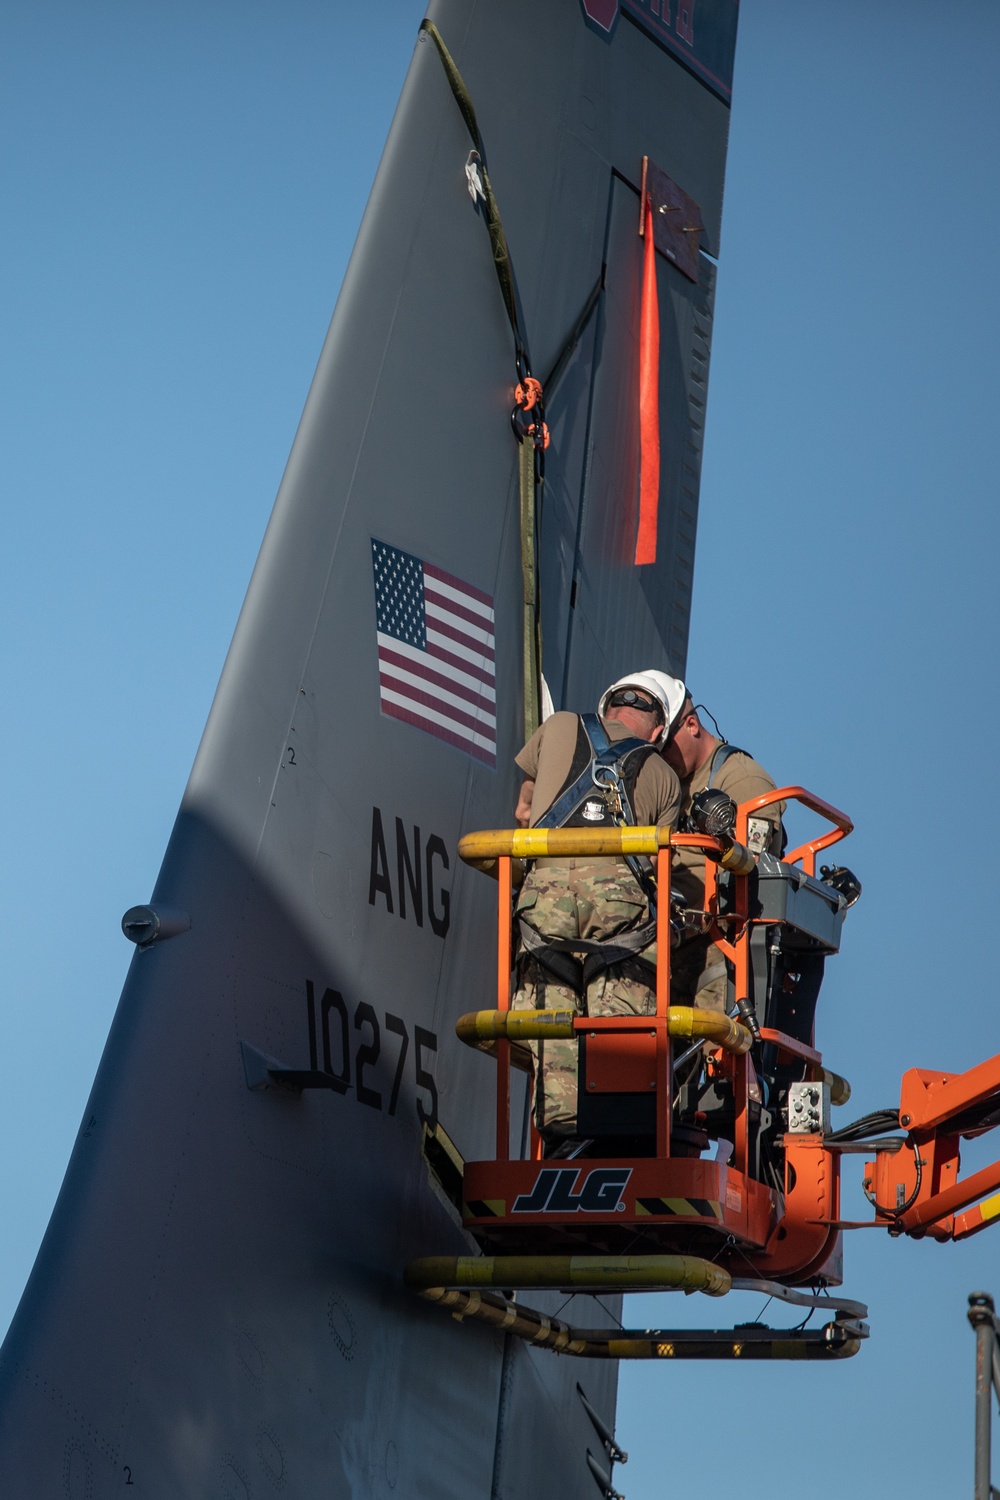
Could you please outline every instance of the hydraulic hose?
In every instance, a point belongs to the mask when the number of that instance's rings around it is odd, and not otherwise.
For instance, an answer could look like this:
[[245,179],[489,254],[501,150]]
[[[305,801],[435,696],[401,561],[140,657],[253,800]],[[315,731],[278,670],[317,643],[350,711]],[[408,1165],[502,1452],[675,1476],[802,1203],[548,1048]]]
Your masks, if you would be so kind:
[[828,1132],[825,1138],[830,1143],[860,1141],[900,1129],[898,1109],[883,1109],[871,1112],[835,1131]]

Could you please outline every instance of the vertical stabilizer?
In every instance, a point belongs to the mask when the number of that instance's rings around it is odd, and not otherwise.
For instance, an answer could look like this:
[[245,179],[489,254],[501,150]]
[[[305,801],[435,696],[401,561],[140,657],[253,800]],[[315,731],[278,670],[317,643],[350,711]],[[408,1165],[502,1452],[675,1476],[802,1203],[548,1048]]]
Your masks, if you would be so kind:
[[[509,822],[520,727],[522,653],[517,451],[510,427],[514,349],[480,205],[468,188],[469,135],[434,44],[420,37],[181,809],[137,948],[57,1206],[3,1351],[0,1375],[0,1493],[12,1497],[287,1495],[582,1496],[594,1493],[586,1452],[596,1438],[575,1383],[609,1423],[614,1415],[614,1366],[581,1367],[445,1319],[401,1288],[402,1267],[417,1255],[467,1249],[439,1146],[425,1144],[439,1125],[466,1159],[489,1147],[492,1070],[454,1038],[454,1019],[490,995],[493,887],[456,860],[460,832]],[[638,0],[436,0],[429,11],[470,89],[507,235],[534,372],[548,382],[549,447],[539,549],[544,671],[557,706],[594,707],[600,688],[629,668],[684,669],[736,12],[733,0],[663,6]],[[693,279],[658,255],[662,471],[657,562],[636,569],[639,188],[644,156],[697,205],[703,225]],[[322,1075],[323,1087],[281,1088],[273,1071]]]

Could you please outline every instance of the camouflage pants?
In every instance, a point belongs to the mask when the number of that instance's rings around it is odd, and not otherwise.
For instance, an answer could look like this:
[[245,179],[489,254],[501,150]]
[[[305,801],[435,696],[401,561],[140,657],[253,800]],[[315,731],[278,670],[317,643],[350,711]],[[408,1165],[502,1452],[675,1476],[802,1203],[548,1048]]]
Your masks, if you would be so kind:
[[[517,915],[544,938],[604,940],[640,927],[648,920],[648,905],[628,867],[611,860],[585,862],[580,860],[534,867],[527,877],[517,900]],[[640,957],[625,960],[599,972],[587,985],[585,995],[558,978],[523,948],[517,957],[517,983],[511,1007],[521,1009],[569,1009],[587,1015],[648,1014],[655,1012],[655,970]],[[558,1040],[530,1044],[535,1062],[535,1124],[548,1140],[576,1134],[577,1093],[577,1042]]]
[[[695,936],[681,943],[671,956],[671,1004],[687,1005],[718,1012],[725,1012],[727,1008],[728,986],[728,966],[721,953],[707,937]],[[684,1082],[698,1073],[707,1054],[713,1050],[713,1044],[706,1042],[675,1077],[675,1081]]]
[[696,936],[682,942],[671,956],[671,1002],[721,1012],[726,1010],[728,980],[726,962],[718,949],[706,937]]

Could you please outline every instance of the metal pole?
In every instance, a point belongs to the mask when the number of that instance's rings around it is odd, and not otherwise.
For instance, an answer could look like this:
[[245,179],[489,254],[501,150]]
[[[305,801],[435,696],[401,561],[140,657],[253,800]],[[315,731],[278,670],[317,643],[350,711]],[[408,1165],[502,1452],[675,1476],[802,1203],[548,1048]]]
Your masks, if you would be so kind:
[[976,1363],[975,1476],[974,1500],[991,1500],[991,1397],[995,1340],[994,1301],[988,1293],[979,1292],[969,1295],[968,1319],[976,1333]]

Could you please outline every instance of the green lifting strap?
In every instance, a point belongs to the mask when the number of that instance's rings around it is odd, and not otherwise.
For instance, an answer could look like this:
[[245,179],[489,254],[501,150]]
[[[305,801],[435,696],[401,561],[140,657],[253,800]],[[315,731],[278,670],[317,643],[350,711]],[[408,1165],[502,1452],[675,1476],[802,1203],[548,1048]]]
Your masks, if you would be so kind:
[[[525,436],[519,439],[519,467],[520,531],[523,608],[523,651],[524,739],[528,741],[540,723],[541,633],[538,587],[536,536],[538,491],[542,482],[535,447],[542,441],[541,413],[537,416],[535,441]],[[431,37],[439,54],[453,94],[479,156],[487,220],[496,272],[514,339],[518,380],[524,380],[530,373],[530,365],[519,324],[512,263],[498,207],[485,164],[485,151],[469,91],[436,25],[425,18],[419,30]]]
[[541,641],[537,583],[537,565],[535,541],[536,525],[536,477],[534,444],[526,438],[519,447],[520,517],[523,600],[523,673],[524,695],[524,737],[526,743],[538,728],[540,717],[540,673]]
[[438,51],[454,96],[481,159],[481,177],[485,198],[486,212],[496,271],[514,338],[520,372],[522,360],[526,363],[526,353],[521,336],[517,314],[513,272],[509,251],[498,207],[485,164],[485,152],[474,108],[466,85],[436,25],[425,18],[418,29],[430,36]]

